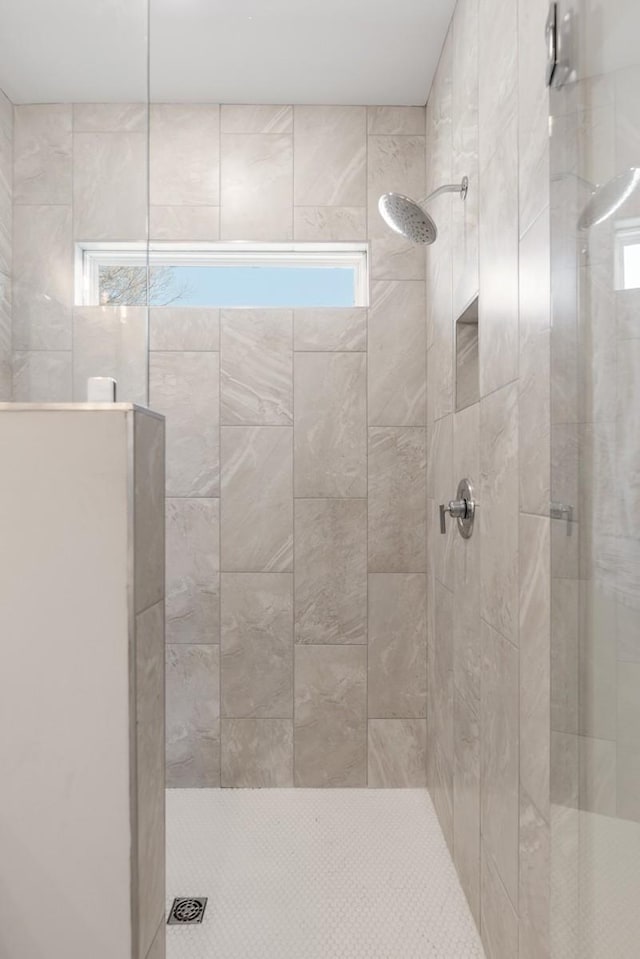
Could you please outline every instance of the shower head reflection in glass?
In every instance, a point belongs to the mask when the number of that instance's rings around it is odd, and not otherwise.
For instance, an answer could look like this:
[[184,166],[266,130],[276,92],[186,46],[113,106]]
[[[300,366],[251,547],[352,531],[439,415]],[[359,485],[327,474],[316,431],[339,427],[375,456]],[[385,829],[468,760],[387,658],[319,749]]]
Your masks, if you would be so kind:
[[587,230],[605,221],[615,214],[635,192],[640,184],[640,168],[632,167],[599,186],[593,188],[592,195],[583,210],[578,221],[578,229]]

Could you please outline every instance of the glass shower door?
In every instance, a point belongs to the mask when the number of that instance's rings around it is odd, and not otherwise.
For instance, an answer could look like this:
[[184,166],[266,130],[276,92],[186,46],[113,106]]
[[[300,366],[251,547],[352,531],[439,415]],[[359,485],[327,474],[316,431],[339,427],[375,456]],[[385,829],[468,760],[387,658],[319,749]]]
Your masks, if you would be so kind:
[[640,622],[640,54],[640,5],[634,0],[565,0],[557,5],[561,50],[551,101],[552,284],[552,690],[551,734],[552,842],[552,952],[555,959],[631,959],[640,953]]

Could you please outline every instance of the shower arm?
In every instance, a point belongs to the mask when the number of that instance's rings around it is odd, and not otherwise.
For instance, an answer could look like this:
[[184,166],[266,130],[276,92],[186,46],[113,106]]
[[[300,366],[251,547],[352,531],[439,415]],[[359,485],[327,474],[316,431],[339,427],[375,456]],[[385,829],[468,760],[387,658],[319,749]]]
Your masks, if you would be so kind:
[[419,201],[419,205],[423,206],[433,199],[445,193],[457,193],[460,195],[460,199],[465,200],[468,192],[468,177],[465,176],[460,183],[452,184],[448,184],[440,187],[423,199]]

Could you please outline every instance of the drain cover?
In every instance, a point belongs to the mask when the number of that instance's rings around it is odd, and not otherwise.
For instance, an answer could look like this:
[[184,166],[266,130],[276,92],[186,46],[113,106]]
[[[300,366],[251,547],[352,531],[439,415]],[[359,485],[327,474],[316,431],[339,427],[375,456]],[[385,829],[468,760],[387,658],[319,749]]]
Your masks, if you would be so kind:
[[202,923],[207,903],[207,897],[179,897],[174,899],[167,922],[167,924],[191,924]]

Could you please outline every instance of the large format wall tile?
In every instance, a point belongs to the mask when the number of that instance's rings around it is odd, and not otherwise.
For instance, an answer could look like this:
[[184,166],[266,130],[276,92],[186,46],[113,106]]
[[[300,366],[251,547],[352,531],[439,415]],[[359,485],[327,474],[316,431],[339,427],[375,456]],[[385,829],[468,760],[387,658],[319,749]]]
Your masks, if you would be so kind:
[[15,206],[13,217],[13,348],[19,350],[66,350],[71,348],[71,308],[73,296],[72,224],[70,206]]
[[225,425],[287,425],[292,423],[293,415],[292,407],[293,403],[292,313],[288,310],[235,310],[221,311],[221,422]]
[[[481,542],[477,529],[468,541],[459,536],[455,522],[444,538],[437,531],[438,518],[434,509],[431,519],[435,540],[450,540],[451,562],[446,564],[453,590],[451,617],[453,669],[453,726],[452,730],[453,746],[453,856],[460,879],[476,923],[480,925],[480,731],[481,644],[480,633],[480,562]],[[468,476],[477,491],[479,472],[479,403],[453,416],[453,448],[451,484],[455,490],[458,479]],[[438,689],[450,665],[450,652],[442,647],[439,637],[433,656],[436,666],[436,697],[440,696]]]
[[218,352],[220,342],[220,313],[219,309],[188,307],[162,307],[149,309],[149,350],[154,351],[207,351]]
[[519,34],[518,53],[519,138],[518,151],[519,160],[520,232],[522,236],[549,202],[550,182],[549,155],[549,91],[546,83],[547,53],[545,45],[530,42],[530,37],[544,35],[548,10],[546,0],[518,0],[518,30]]
[[309,308],[294,310],[294,350],[299,351],[367,351],[367,311],[363,308]]
[[480,406],[480,503],[478,532],[481,537],[481,577],[482,615],[487,622],[517,644],[518,634],[518,429],[517,384],[511,384],[482,400]]
[[167,699],[166,703],[167,751],[167,787],[211,787],[220,785],[219,659],[219,645],[168,645],[167,650]]
[[165,660],[163,604],[159,602],[136,616],[136,747],[138,890],[138,932],[141,956],[146,956],[158,925],[163,919],[165,901],[165,756],[164,727],[165,699]]
[[519,401],[520,444],[519,459],[520,507],[524,512],[548,515],[550,500],[550,349],[551,345],[550,326],[551,317],[549,244],[550,230],[548,213],[544,212],[521,240],[519,260]]
[[150,353],[150,406],[167,417],[167,496],[211,496],[219,494],[219,442],[218,433],[219,411],[219,362],[217,353],[176,352]]
[[425,135],[425,107],[413,106],[368,106],[367,111],[367,127],[369,135]]
[[0,91],[0,398],[3,402],[12,400],[12,300],[13,266],[12,248],[13,242],[13,131],[14,121],[13,105]]
[[618,663],[617,703],[617,762],[616,767],[617,777],[616,788],[617,816],[640,823],[640,663]]
[[367,643],[367,508],[365,499],[300,499],[295,502],[295,604],[296,642],[301,643],[334,644]]
[[293,785],[293,724],[291,719],[234,719],[222,719],[221,778],[221,785],[226,787],[243,788],[289,787]]
[[369,718],[417,718],[426,716],[427,651],[426,644],[426,587],[425,576],[421,574],[398,574],[381,573],[369,575],[368,709]]
[[330,353],[310,352],[295,354],[294,391],[295,495],[310,497],[360,497],[366,495],[367,488],[366,467],[366,356],[361,353]]
[[150,201],[152,205],[192,205],[219,206],[219,106],[210,104],[156,104],[151,107],[150,120]]
[[366,649],[361,646],[298,646],[295,651],[295,719],[294,723],[295,781],[296,786],[365,786],[367,779],[366,663]]
[[[429,421],[436,421],[453,412],[454,406],[454,373],[452,360],[454,344],[454,327],[452,315],[451,261],[445,249],[435,249],[427,254],[428,258],[430,280],[427,301],[427,338],[429,346],[427,357],[427,404]],[[450,229],[447,224],[443,229]]]
[[454,685],[453,696],[453,793],[452,798],[453,820],[453,856],[460,880],[476,924],[480,924],[480,736],[479,705],[475,710]]
[[518,107],[518,3],[514,0],[478,0],[479,95],[480,162],[483,167],[496,149],[500,135],[504,128],[515,121]]
[[551,649],[550,644],[550,595],[551,577],[550,522],[548,518],[520,514],[520,542],[525,545],[520,560],[519,614],[520,634],[520,781],[538,810],[549,818],[549,779],[550,761],[549,746]]
[[117,383],[117,399],[121,402],[130,402],[143,406],[147,406],[147,370],[148,366],[147,311],[145,307],[129,307],[104,306],[76,308],[73,314],[73,392],[75,402],[85,402],[87,397],[87,378],[97,376],[114,377]]
[[369,426],[419,426],[425,423],[426,374],[425,367],[425,288],[422,282],[377,281],[373,283],[368,323],[369,371],[368,376]]
[[[428,287],[426,324],[428,351],[427,362],[428,366],[427,375],[429,421],[437,420],[453,410],[453,372],[452,363],[453,349],[451,215],[451,196],[442,196],[438,202],[438,241],[426,250]],[[431,192],[452,180],[452,94],[453,44],[451,33],[444,46],[427,106],[427,190]]]
[[292,428],[269,426],[265,427],[222,427],[221,563],[223,571],[250,571],[283,572],[292,570],[293,549]]
[[501,880],[512,902],[517,903],[518,887],[519,810],[519,713],[518,709],[519,663],[518,650],[484,622],[482,628],[483,667],[481,701],[481,813],[483,850],[494,862]]
[[425,259],[422,246],[414,244],[400,237],[387,226],[378,212],[378,202],[381,195],[390,191],[406,195],[419,201],[425,196],[425,136],[411,136],[369,135],[368,140],[368,225],[371,244],[371,276],[376,279],[388,278],[397,279],[423,279],[425,271]]
[[505,128],[498,139],[497,148],[485,165],[480,167],[482,184],[491,183],[491,190],[483,188],[480,192],[479,227],[479,268],[480,274],[479,327],[482,331],[479,341],[480,379],[480,395],[485,396],[515,379],[518,374],[518,322],[519,308],[518,285],[518,192],[516,136],[518,131],[515,122]]
[[13,201],[18,204],[70,204],[72,192],[72,108],[70,104],[16,105],[14,127],[14,160]]
[[221,142],[221,238],[229,239],[276,241],[291,239],[293,234],[292,203],[293,177],[293,145],[291,135],[255,134],[222,134]]
[[368,719],[368,786],[372,788],[393,787],[426,787],[426,719]]
[[[479,712],[481,661],[480,638],[480,593],[481,539],[476,530],[469,540],[458,535],[457,523],[450,523],[455,528],[443,538],[436,530],[435,536],[441,539],[451,538],[451,546],[453,573],[451,583],[457,598],[454,609],[453,629],[454,633],[454,679],[457,690],[464,699],[470,711],[477,718]],[[465,477],[471,480],[475,496],[479,496],[478,487],[480,452],[479,422],[480,414],[478,403],[453,417],[453,468],[452,485],[454,492],[457,487],[457,480]],[[435,526],[438,518],[434,510],[433,521]],[[445,493],[445,502],[450,496]]]
[[166,623],[167,643],[213,644],[218,642],[219,610],[219,500],[204,498],[171,498],[166,501]]
[[428,785],[449,849],[453,852],[454,827],[453,818],[454,756],[453,619],[454,595],[436,580],[429,595],[432,621],[428,652],[428,715],[431,740],[427,752]]
[[468,193],[463,203],[454,195],[451,201],[452,225],[451,235],[453,298],[453,315],[456,319],[478,292],[478,214],[480,190],[479,179],[478,78],[479,61],[478,54],[478,0],[459,0],[456,6],[453,23],[452,123],[452,182],[460,182],[465,175],[469,181]]
[[[559,732],[577,734],[578,730],[579,634],[579,582],[577,578],[561,578],[554,575],[551,581],[551,603],[550,610],[552,629],[551,666],[551,728]],[[552,562],[555,567],[556,549],[552,526],[551,552]],[[567,538],[564,528],[561,535]],[[559,522],[566,526],[565,520]]]
[[134,565],[135,583],[134,607],[136,612],[141,612],[164,598],[165,585],[165,423],[160,417],[141,415],[136,411],[134,415],[134,519],[135,561]]
[[85,132],[139,132],[146,133],[148,121],[148,106],[144,103],[74,103],[73,108],[73,127],[74,133]]
[[2,305],[2,288],[9,284],[8,278],[4,277],[0,273],[0,401],[5,402],[11,401],[12,384],[11,326],[11,319],[9,311]]
[[364,206],[366,201],[366,107],[352,106],[294,106],[294,148],[295,152],[294,205],[299,206]]
[[[578,793],[576,805],[582,810],[606,816],[617,816],[617,784],[616,773],[618,744],[614,741],[578,736],[577,740],[578,750],[577,764],[578,768]],[[620,752],[624,756],[624,748]],[[628,755],[623,758],[629,759]]]
[[216,241],[220,238],[220,207],[214,206],[151,205],[149,209],[149,236],[150,240],[211,242]]
[[[454,589],[455,579],[455,558],[459,550],[459,546],[455,521],[447,517],[447,533],[443,536],[439,531],[439,505],[448,503],[455,495],[458,479],[466,476],[473,481],[475,477],[471,474],[454,472],[453,453],[453,438],[454,416],[448,415],[432,423],[428,431],[429,437],[429,447],[427,453],[427,480],[429,496],[434,503],[428,517],[428,535],[430,567],[435,578],[450,589]],[[455,424],[459,427],[463,413],[455,417]]]
[[293,107],[289,105],[270,105],[222,104],[221,109],[220,121],[222,134],[287,134],[292,133],[293,125]]
[[369,572],[424,572],[426,568],[426,509],[425,478],[426,458],[424,429],[414,428],[375,427],[369,430]]
[[[519,959],[549,959],[551,954],[550,937],[550,911],[551,831],[549,821],[542,816],[525,791],[521,789],[520,804],[520,872],[518,906],[519,918]],[[558,842],[559,836],[554,826],[554,842]]]
[[79,133],[74,135],[73,182],[74,237],[79,240],[91,241],[98,240],[118,241],[129,240],[145,240],[147,236],[147,141],[145,133]]
[[224,717],[291,719],[293,714],[293,576],[288,573],[223,573],[221,587],[222,713]]
[[482,939],[488,959],[505,959],[518,956],[518,917],[511,902],[489,853],[483,847],[481,858],[481,929]]
[[296,206],[293,211],[294,219],[294,240],[299,241],[324,242],[347,241],[364,241],[367,236],[367,207]]
[[13,355],[13,394],[12,398],[14,402],[51,403],[65,403],[72,402],[72,351],[41,351],[15,351]]

